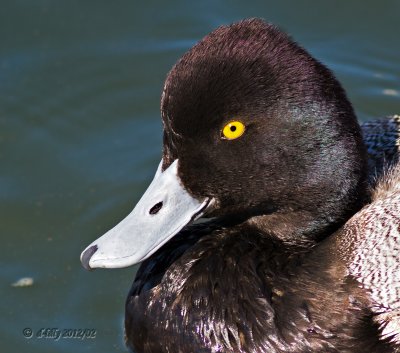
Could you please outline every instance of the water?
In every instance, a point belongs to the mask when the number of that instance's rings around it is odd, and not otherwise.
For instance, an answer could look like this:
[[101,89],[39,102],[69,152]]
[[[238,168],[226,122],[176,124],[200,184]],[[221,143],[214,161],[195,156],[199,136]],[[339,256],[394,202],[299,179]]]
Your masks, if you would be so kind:
[[[1,288],[0,352],[125,352],[122,326],[125,297],[134,276],[135,268],[119,270],[100,270],[89,273],[82,269],[79,260],[80,251],[130,211],[150,180],[160,159],[161,141],[161,125],[159,117],[159,97],[166,73],[179,56],[203,36],[217,26],[246,17],[263,17],[281,26],[306,48],[334,71],[346,88],[361,120],[400,112],[400,20],[400,4],[397,0],[380,2],[373,1],[319,2],[308,0],[295,1],[213,1],[193,2],[173,1],[149,1],[147,5],[129,0],[104,1],[3,0],[0,12],[0,185]],[[41,328],[76,329],[96,329],[96,338],[82,340],[69,338],[52,339],[35,337]],[[23,277],[33,277],[33,286],[12,288],[12,283]],[[23,335],[23,328],[33,329],[33,337],[27,340]]]

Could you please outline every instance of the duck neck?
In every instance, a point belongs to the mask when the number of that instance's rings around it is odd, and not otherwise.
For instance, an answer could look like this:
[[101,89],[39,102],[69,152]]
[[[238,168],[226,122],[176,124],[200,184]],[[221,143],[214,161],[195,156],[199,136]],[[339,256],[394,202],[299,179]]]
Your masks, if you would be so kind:
[[310,249],[316,244],[337,230],[356,212],[361,208],[362,203],[358,204],[341,217],[334,219],[318,212],[318,210],[308,212],[302,211],[278,212],[270,214],[259,215],[251,217],[244,222],[244,224],[256,230],[258,234],[263,234],[269,237],[273,237],[285,245],[289,247]]

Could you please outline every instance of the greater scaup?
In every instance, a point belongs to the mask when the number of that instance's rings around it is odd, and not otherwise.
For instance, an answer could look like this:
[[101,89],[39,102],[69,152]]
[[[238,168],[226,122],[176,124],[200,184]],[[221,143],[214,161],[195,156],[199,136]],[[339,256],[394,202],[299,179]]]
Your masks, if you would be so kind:
[[[395,170],[386,185],[380,183],[370,205],[368,156],[360,127],[344,91],[331,72],[276,27],[257,18],[217,28],[187,52],[169,72],[162,95],[161,106],[164,129],[164,147],[162,160],[153,181],[131,214],[82,253],[82,264],[89,269],[98,267],[113,268],[142,263],[127,299],[125,327],[128,346],[137,352],[394,352],[399,333],[396,316],[399,295],[398,220],[396,211],[400,206],[398,183],[400,169]],[[374,137],[374,124],[363,129],[372,161],[382,160],[378,152],[385,149]],[[383,165],[370,163],[370,169],[382,174]],[[196,224],[195,220],[205,217],[212,219]],[[382,217],[383,212],[390,209],[389,216]],[[381,236],[381,228],[391,231]],[[387,253],[392,257],[391,264],[387,260]]]

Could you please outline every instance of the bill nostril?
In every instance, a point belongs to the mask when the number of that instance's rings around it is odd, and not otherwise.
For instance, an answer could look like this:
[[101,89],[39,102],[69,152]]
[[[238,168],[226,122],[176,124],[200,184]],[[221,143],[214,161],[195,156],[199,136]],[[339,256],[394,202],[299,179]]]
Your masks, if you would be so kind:
[[162,207],[163,206],[163,202],[161,201],[159,202],[152,207],[149,212],[152,215],[154,215],[158,213]]

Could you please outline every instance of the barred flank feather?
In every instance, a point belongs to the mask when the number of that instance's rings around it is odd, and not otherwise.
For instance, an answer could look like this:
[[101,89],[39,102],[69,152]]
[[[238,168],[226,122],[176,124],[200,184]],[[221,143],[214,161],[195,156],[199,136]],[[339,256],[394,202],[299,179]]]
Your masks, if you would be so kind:
[[351,220],[346,223],[343,233],[341,233],[339,251],[344,257],[348,265],[348,274],[356,279],[369,294],[371,299],[371,310],[375,315],[374,320],[380,325],[381,339],[400,345],[400,163],[383,170],[372,195],[372,202],[355,215]]

